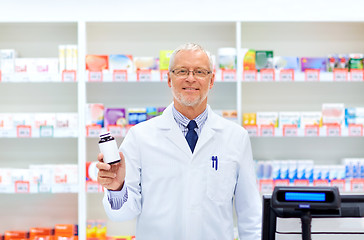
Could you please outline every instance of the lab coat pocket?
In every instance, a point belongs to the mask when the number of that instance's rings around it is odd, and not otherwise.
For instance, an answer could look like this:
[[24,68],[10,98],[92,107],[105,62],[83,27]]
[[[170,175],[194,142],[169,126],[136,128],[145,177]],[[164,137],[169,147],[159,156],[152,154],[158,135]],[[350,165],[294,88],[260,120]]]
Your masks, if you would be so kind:
[[230,201],[233,197],[236,182],[236,178],[235,163],[233,162],[229,162],[219,161],[217,169],[210,166],[207,173],[207,194],[210,199],[216,202],[223,202]]

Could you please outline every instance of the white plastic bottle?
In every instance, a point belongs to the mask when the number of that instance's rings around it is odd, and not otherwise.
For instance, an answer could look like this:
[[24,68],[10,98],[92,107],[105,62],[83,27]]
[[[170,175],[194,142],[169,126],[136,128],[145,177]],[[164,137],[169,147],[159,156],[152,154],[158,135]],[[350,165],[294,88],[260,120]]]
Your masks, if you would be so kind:
[[104,156],[103,160],[105,163],[112,164],[119,162],[121,161],[116,141],[111,135],[110,132],[108,132],[106,133],[100,134],[99,147],[100,151]]

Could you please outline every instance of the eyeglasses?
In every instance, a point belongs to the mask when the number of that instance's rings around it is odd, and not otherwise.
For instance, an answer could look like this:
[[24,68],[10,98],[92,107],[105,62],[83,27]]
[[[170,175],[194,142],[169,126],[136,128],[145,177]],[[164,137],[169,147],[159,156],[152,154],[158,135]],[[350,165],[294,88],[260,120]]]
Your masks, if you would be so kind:
[[199,78],[204,78],[212,72],[205,69],[199,69],[189,70],[185,68],[179,68],[171,71],[173,73],[178,77],[188,77],[191,71],[193,73],[194,77]]

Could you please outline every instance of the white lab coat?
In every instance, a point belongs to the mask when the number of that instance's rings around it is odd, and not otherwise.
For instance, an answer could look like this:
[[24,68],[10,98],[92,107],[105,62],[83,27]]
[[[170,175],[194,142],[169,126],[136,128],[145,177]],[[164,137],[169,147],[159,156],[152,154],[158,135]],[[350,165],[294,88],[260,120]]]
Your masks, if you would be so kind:
[[[239,235],[241,240],[259,240],[261,232],[261,200],[257,189],[250,142],[247,132],[240,126],[215,114],[208,105],[208,118],[199,137],[193,155],[184,136],[173,117],[171,103],[162,115],[132,127],[120,147],[125,156],[126,162],[126,178],[125,183],[128,190],[128,201],[118,210],[111,210],[106,191],[103,201],[105,210],[110,219],[117,221],[129,220],[137,217],[136,240],[233,240],[233,198],[235,194],[235,207],[238,220]],[[218,156],[218,169],[212,167],[212,156]]]

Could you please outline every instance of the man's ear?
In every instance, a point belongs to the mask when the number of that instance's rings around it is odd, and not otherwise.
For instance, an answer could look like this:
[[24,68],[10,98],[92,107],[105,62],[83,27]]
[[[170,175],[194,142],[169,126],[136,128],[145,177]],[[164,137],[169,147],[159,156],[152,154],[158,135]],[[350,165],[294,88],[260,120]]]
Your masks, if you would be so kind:
[[210,90],[213,86],[215,81],[215,74],[213,71],[212,76],[210,80],[209,88]]
[[167,82],[169,87],[171,88],[172,87],[171,78],[169,70],[167,74],[168,78]]

